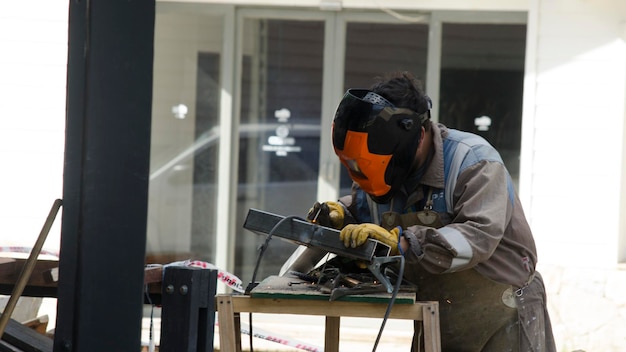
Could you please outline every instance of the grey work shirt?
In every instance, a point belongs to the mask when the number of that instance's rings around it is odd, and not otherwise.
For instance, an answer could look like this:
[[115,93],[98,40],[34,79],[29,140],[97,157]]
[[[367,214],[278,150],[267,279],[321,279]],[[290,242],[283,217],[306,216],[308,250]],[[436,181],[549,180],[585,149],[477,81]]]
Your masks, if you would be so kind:
[[[446,195],[447,207],[437,209],[441,216],[444,227],[436,228],[418,225],[406,227],[404,234],[412,249],[406,253],[407,269],[405,275],[410,281],[412,265],[419,265],[427,271],[434,274],[460,271],[473,268],[484,276],[497,282],[522,287],[526,285],[534,272],[537,259],[535,243],[517,194],[513,188],[509,174],[497,151],[479,136],[447,128],[443,125],[432,123],[433,151],[431,160],[419,178],[406,183],[403,212],[416,211],[412,204],[424,204],[425,189],[435,189],[434,196],[442,202],[446,191],[454,190],[451,194]],[[371,222],[370,207],[365,205],[363,191],[356,186],[350,196],[339,199],[346,206],[354,222]],[[459,146],[463,147],[462,164],[454,170],[454,162],[450,162]]]

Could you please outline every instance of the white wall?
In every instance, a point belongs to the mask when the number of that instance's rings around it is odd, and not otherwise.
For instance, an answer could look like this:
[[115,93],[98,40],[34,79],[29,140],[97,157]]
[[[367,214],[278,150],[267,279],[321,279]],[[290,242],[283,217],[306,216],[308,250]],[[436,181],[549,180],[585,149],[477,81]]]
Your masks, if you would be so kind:
[[530,203],[526,210],[537,240],[541,262],[550,264],[611,267],[617,263],[620,204],[624,110],[626,48],[622,36],[626,13],[623,0],[585,1],[572,0],[548,1],[535,1],[539,15],[535,34],[536,52],[527,60],[534,60],[536,75],[535,85],[528,90],[535,94],[525,98],[534,100],[534,106],[524,112],[525,122],[532,124],[532,135],[526,135],[523,142],[532,144],[531,152],[522,156],[532,163],[529,183]]
[[[68,32],[68,0],[33,0],[29,1],[0,1],[0,216],[0,251],[0,255],[27,257],[34,244],[55,199],[62,199],[62,187],[65,134],[66,80]],[[40,305],[39,311],[29,312],[23,317],[33,318],[32,314],[49,315],[48,329],[54,329],[56,316],[56,300],[51,298],[20,298],[16,312],[21,310],[23,305],[34,304],[33,309]],[[61,209],[43,247],[44,251],[58,253],[60,245]],[[20,247],[8,249],[8,245]],[[19,319],[15,313],[14,318]]]
[[[33,246],[55,199],[62,198],[62,185],[66,90],[66,76],[68,31],[68,0],[34,0],[30,1],[0,1],[0,210],[0,246]],[[58,252],[61,217],[60,212],[43,248]]]
[[534,232],[539,253],[539,269],[546,283],[548,306],[559,351],[623,351],[626,344],[626,265],[619,263],[619,251],[624,252],[626,243],[620,240],[620,214],[624,213],[623,205],[624,133],[626,70],[626,45],[624,41],[624,24],[626,20],[626,3],[622,0],[532,0],[529,14],[527,61],[527,78],[525,88],[524,132],[522,162],[522,189],[527,214]]

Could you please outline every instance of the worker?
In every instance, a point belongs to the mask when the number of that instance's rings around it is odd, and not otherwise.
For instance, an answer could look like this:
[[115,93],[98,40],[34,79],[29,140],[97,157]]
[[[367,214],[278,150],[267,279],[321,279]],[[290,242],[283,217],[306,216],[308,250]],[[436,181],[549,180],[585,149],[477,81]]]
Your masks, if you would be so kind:
[[[359,247],[370,237],[390,246],[392,255],[403,255],[406,264],[404,279],[417,285],[417,299],[439,301],[442,351],[527,351],[548,352],[556,350],[546,303],[546,292],[542,278],[536,270],[537,252],[533,236],[508,172],[498,152],[482,137],[450,128],[430,120],[431,101],[423,92],[419,82],[409,72],[395,72],[382,77],[369,89],[348,89],[338,107],[333,121],[332,140],[334,150],[353,181],[352,192],[338,200],[315,204],[309,213],[309,217],[322,225],[341,229],[340,237],[346,247]],[[301,259],[292,259],[287,268],[302,270],[302,262],[313,263],[315,258],[298,253]]]

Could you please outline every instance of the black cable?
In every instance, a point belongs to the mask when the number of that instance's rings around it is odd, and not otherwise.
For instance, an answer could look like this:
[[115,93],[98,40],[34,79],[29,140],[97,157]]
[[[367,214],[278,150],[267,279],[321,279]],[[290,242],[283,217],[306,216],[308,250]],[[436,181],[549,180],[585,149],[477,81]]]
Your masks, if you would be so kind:
[[145,292],[146,298],[151,307],[150,319],[149,334],[149,347],[153,342],[153,321],[154,305],[150,296],[149,289],[149,287],[146,283],[145,288]]
[[375,343],[371,352],[375,352],[379,343],[384,327],[389,316],[397,295],[399,292],[403,276],[405,262],[403,256],[398,256],[400,259],[400,268],[398,274],[398,278],[386,311],[377,337]]
[[[297,216],[286,216],[275,224],[269,232],[265,240],[258,249],[258,255],[253,274],[252,279],[246,291],[251,291],[251,287],[256,284],[256,278],[257,274],[260,264],[262,258],[276,229],[286,221],[290,221],[294,219],[305,221],[307,221],[302,218]],[[254,352],[253,347],[253,335],[252,318],[252,314],[250,311],[249,316],[249,332],[250,352]]]
[[269,232],[267,237],[263,244],[258,248],[259,252],[257,258],[257,260],[253,274],[251,282],[253,285],[256,281],[256,277],[258,269],[260,265],[260,262],[264,253],[267,248],[272,237],[276,229],[285,222],[295,219],[305,221],[307,221],[298,216],[286,216],[274,225]]

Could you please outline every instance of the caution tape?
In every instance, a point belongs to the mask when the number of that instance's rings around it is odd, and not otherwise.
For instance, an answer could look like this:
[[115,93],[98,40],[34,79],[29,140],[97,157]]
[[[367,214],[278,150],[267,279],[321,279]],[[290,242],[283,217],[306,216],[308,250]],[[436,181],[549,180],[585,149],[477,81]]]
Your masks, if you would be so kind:
[[218,268],[213,264],[207,262],[196,260],[187,260],[183,261],[179,261],[164,265],[163,267],[172,266],[196,267],[198,268],[216,270],[218,271],[218,280],[225,284],[232,289],[238,292],[243,293],[245,292],[243,285],[242,280],[233,274]]
[[[3,253],[31,253],[33,248],[32,247],[18,246],[0,246],[0,252]],[[42,249],[39,254],[42,255],[48,255],[53,256],[58,258],[59,257],[59,253],[55,251],[50,250]]]
[[[297,349],[309,352],[322,352],[324,351],[323,347],[318,346],[287,337],[283,337],[259,328],[255,326],[253,329],[253,337],[276,343]],[[151,323],[150,330],[150,337],[147,344],[149,347],[149,352],[153,352],[154,350],[155,342],[153,336],[153,327]],[[241,321],[241,333],[250,336],[250,331],[249,326]],[[215,326],[219,327],[219,322],[216,320]],[[152,323],[152,316],[151,321]]]
[[[264,330],[259,329],[256,325],[253,329],[253,337],[259,338],[265,340],[277,343],[283,345],[309,352],[322,352],[325,350],[321,347],[317,346],[286,337],[282,337]],[[248,325],[242,322],[241,325],[241,333],[248,335],[250,335],[250,330]]]

